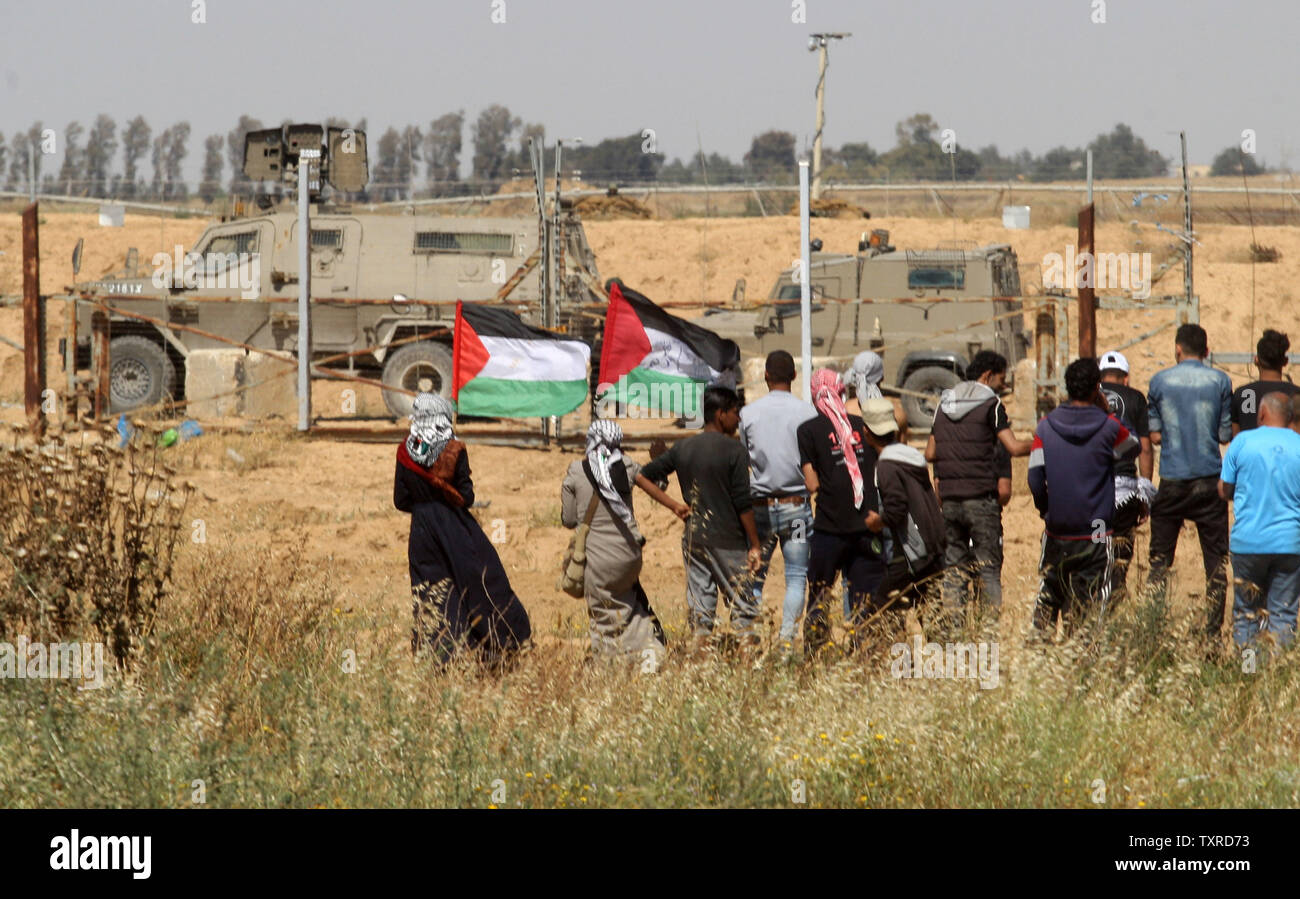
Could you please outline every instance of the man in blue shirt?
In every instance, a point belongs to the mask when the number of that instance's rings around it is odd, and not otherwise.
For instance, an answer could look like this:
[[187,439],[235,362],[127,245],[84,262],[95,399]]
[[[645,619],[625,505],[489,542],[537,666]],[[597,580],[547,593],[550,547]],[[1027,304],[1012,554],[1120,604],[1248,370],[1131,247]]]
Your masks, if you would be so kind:
[[769,391],[764,397],[742,408],[740,419],[740,437],[749,455],[751,494],[763,565],[754,579],[752,590],[755,604],[760,604],[770,561],[779,541],[785,570],[785,594],[780,639],[787,644],[793,642],[797,624],[804,610],[813,518],[809,495],[802,472],[797,430],[803,422],[817,417],[817,410],[810,404],[794,396],[790,390],[797,371],[793,357],[783,349],[768,354],[765,365],[765,378]]
[[1270,391],[1258,402],[1258,428],[1244,431],[1234,438],[1224,458],[1218,489],[1223,499],[1234,502],[1235,518],[1231,533],[1231,555],[1234,578],[1233,637],[1240,648],[1266,630],[1280,646],[1289,646],[1294,639],[1300,594],[1300,435],[1288,427],[1293,415],[1288,394]]
[[1231,441],[1231,381],[1227,374],[1206,364],[1208,349],[1206,332],[1197,324],[1183,324],[1176,333],[1176,366],[1158,372],[1151,380],[1148,393],[1149,430],[1152,443],[1160,447],[1160,485],[1151,509],[1150,582],[1160,595],[1165,591],[1183,521],[1193,521],[1197,526],[1206,577],[1206,637],[1212,646],[1218,642],[1224,619],[1227,592],[1228,510],[1217,489],[1221,465],[1219,445]]

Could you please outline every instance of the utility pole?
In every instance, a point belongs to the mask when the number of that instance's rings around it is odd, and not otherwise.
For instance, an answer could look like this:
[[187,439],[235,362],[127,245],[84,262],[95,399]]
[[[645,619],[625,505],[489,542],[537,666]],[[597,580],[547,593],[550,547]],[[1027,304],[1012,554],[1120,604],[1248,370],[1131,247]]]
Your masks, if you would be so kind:
[[813,146],[811,199],[816,201],[821,195],[822,143],[824,120],[825,82],[828,65],[828,41],[849,37],[852,33],[815,33],[810,36],[808,48],[810,52],[815,50],[819,50],[819,75],[816,90],[816,125]]
[[800,278],[801,358],[803,399],[807,402],[812,402],[811,389],[812,359],[810,261],[810,229],[809,164],[805,158],[798,163],[800,190]]
[[1199,316],[1198,310],[1193,310],[1193,234],[1192,201],[1189,178],[1186,134],[1184,130],[1180,134],[1184,203],[1184,281],[1186,308],[1191,319],[1179,315],[1180,324],[1189,320],[1198,322]]

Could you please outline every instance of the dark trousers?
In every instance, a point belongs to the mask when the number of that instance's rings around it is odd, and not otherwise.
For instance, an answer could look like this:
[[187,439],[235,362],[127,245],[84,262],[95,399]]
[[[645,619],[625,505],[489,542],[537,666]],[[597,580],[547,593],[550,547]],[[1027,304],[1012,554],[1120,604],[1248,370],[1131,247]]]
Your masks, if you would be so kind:
[[1134,499],[1116,510],[1112,536],[1114,560],[1111,593],[1111,605],[1116,606],[1128,597],[1127,576],[1134,554],[1138,521],[1145,506],[1139,499]]
[[873,596],[874,609],[900,613],[909,609],[915,609],[940,594],[940,578],[944,570],[942,555],[937,554],[926,564],[912,568],[895,543],[896,549],[895,556],[886,567],[885,573]]
[[957,610],[974,596],[976,583],[982,589],[984,601],[996,612],[1001,606],[1001,573],[1003,562],[1003,530],[1000,504],[995,496],[967,499],[946,499],[941,506],[946,528],[946,547],[944,560],[947,570],[944,576],[942,594],[946,606]]
[[1180,480],[1162,479],[1151,512],[1150,581],[1157,594],[1163,596],[1167,588],[1169,570],[1173,564],[1178,539],[1184,520],[1196,523],[1203,558],[1206,581],[1206,635],[1212,639],[1218,639],[1224,622],[1227,591],[1226,571],[1229,529],[1227,504],[1217,494],[1217,475],[1203,478]]
[[1104,612],[1110,596],[1112,577],[1113,555],[1112,536],[1095,540],[1088,538],[1068,540],[1044,534],[1040,562],[1040,590],[1033,617],[1034,627],[1040,631],[1053,631],[1059,613],[1068,636],[1077,620],[1085,615]]
[[885,566],[877,547],[880,537],[867,531],[854,534],[837,534],[813,529],[810,541],[810,556],[808,568],[809,598],[804,625],[805,650],[814,652],[827,643],[830,635],[828,610],[832,602],[832,592],[838,573],[843,569],[846,579],[851,611],[850,626],[855,635],[868,609],[869,599],[884,574]]

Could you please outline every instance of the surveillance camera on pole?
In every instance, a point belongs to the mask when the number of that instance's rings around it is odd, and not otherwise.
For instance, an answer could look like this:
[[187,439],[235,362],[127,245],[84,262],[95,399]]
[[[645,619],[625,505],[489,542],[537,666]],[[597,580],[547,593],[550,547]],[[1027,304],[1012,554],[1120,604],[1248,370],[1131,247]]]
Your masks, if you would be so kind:
[[816,128],[813,146],[811,200],[820,199],[821,191],[822,149],[822,139],[824,124],[824,106],[826,73],[828,65],[828,41],[849,37],[852,33],[815,33],[810,36],[809,51],[819,50],[819,75],[816,91]]

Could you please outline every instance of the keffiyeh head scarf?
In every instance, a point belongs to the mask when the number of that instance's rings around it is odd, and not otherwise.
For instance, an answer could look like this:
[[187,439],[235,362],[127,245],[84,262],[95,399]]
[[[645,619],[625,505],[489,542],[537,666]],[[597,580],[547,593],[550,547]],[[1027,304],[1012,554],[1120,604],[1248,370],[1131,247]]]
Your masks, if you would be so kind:
[[599,419],[592,422],[587,432],[586,459],[600,493],[613,511],[629,525],[634,523],[633,515],[619,488],[626,492],[629,488],[621,450],[623,432],[615,420]]
[[845,379],[853,385],[860,403],[866,399],[883,398],[879,385],[883,380],[884,374],[883,359],[873,351],[864,351],[856,355]]
[[453,423],[455,408],[451,401],[438,394],[420,393],[414,398],[410,430],[406,443],[407,452],[411,459],[421,466],[427,468],[436,460],[450,440],[454,438]]
[[844,386],[838,373],[830,369],[822,368],[813,373],[811,381],[811,392],[815,407],[830,420],[843,455],[853,488],[855,509],[861,507],[864,496],[864,482],[853,443],[852,430],[844,404]]

